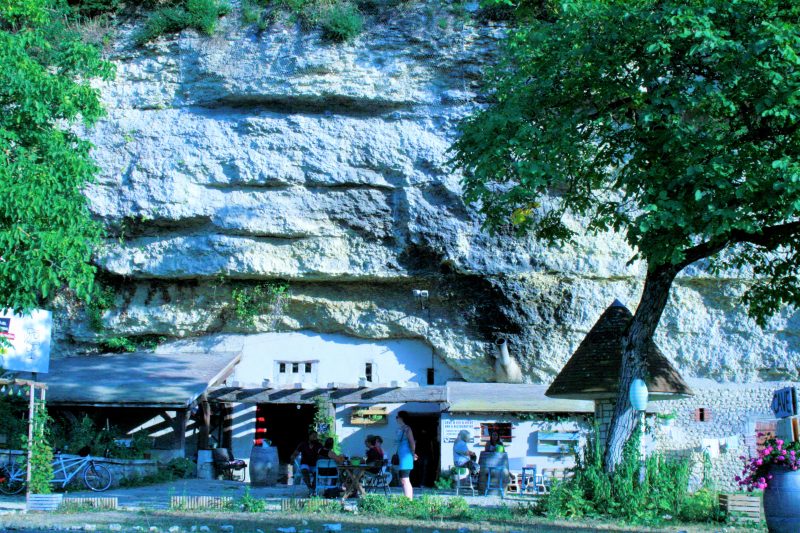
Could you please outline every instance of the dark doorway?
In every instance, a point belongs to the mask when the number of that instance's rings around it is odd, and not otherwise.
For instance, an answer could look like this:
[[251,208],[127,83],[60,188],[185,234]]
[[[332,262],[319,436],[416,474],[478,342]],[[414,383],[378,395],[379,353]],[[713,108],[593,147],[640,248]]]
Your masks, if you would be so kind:
[[256,415],[256,439],[263,438],[270,440],[278,450],[279,460],[283,463],[289,463],[291,455],[299,443],[307,439],[308,431],[314,420],[315,410],[314,405],[300,404],[258,404]]
[[415,463],[410,477],[412,486],[418,486],[433,487],[440,471],[440,458],[439,431],[440,416],[438,413],[432,414],[421,414],[409,413],[409,419],[408,424],[412,431],[414,437],[418,459]]

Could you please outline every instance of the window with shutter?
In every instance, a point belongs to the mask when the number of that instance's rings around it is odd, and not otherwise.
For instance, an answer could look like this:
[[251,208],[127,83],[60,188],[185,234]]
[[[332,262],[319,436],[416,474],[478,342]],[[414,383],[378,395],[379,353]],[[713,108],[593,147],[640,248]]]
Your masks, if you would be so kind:
[[695,415],[694,420],[697,422],[711,422],[712,418],[711,408],[702,407],[704,408],[699,408],[695,410]]

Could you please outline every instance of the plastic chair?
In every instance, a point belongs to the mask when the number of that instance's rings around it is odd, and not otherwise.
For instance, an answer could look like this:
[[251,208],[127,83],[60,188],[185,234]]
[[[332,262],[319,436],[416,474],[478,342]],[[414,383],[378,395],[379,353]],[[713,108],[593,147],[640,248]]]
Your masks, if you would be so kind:
[[234,481],[244,481],[245,477],[244,469],[248,466],[244,460],[237,459],[233,459],[230,450],[226,448],[216,448],[212,450],[213,464],[217,475],[221,475],[226,479]]
[[[484,494],[484,496],[488,495],[489,491],[495,489],[499,489],[502,498],[504,499],[505,495],[505,485],[504,481],[505,473],[505,466],[495,466],[491,467],[488,467],[486,484]],[[492,481],[496,476],[496,484],[493,485]]]
[[472,475],[467,467],[454,467],[453,472],[453,478],[455,482],[456,495],[458,495],[465,479],[467,480],[467,485],[463,485],[464,488],[468,488],[472,491],[472,495],[475,496],[475,490],[472,479]]
[[546,469],[542,469],[541,475],[537,475],[535,479],[536,492],[539,494],[545,494],[549,493],[551,484],[551,477],[550,470]]
[[325,489],[332,488],[337,488],[339,485],[339,479],[337,467],[337,463],[330,459],[318,459],[316,467],[316,479],[315,492],[318,496],[321,492],[324,494]]

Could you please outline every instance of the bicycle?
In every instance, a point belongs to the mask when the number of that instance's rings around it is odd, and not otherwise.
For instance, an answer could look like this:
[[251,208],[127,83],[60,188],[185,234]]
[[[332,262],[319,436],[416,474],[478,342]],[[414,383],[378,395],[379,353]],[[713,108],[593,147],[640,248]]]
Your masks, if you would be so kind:
[[[63,490],[78,474],[82,473],[82,479],[87,488],[96,492],[106,491],[111,485],[113,480],[111,472],[104,466],[95,462],[95,458],[88,454],[77,457],[70,457],[66,458],[58,452],[55,459],[52,463],[54,478],[49,482],[60,485]],[[26,466],[24,461],[10,461],[4,465],[0,466],[0,493],[11,495],[21,492],[26,485]]]

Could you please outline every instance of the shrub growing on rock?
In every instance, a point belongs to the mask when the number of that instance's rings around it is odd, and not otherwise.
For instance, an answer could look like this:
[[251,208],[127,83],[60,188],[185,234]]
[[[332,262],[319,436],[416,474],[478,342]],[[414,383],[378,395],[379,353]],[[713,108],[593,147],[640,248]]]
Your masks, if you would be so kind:
[[346,2],[333,5],[324,9],[321,14],[320,23],[324,39],[335,42],[348,42],[352,40],[362,32],[364,24],[363,16],[355,5]]

